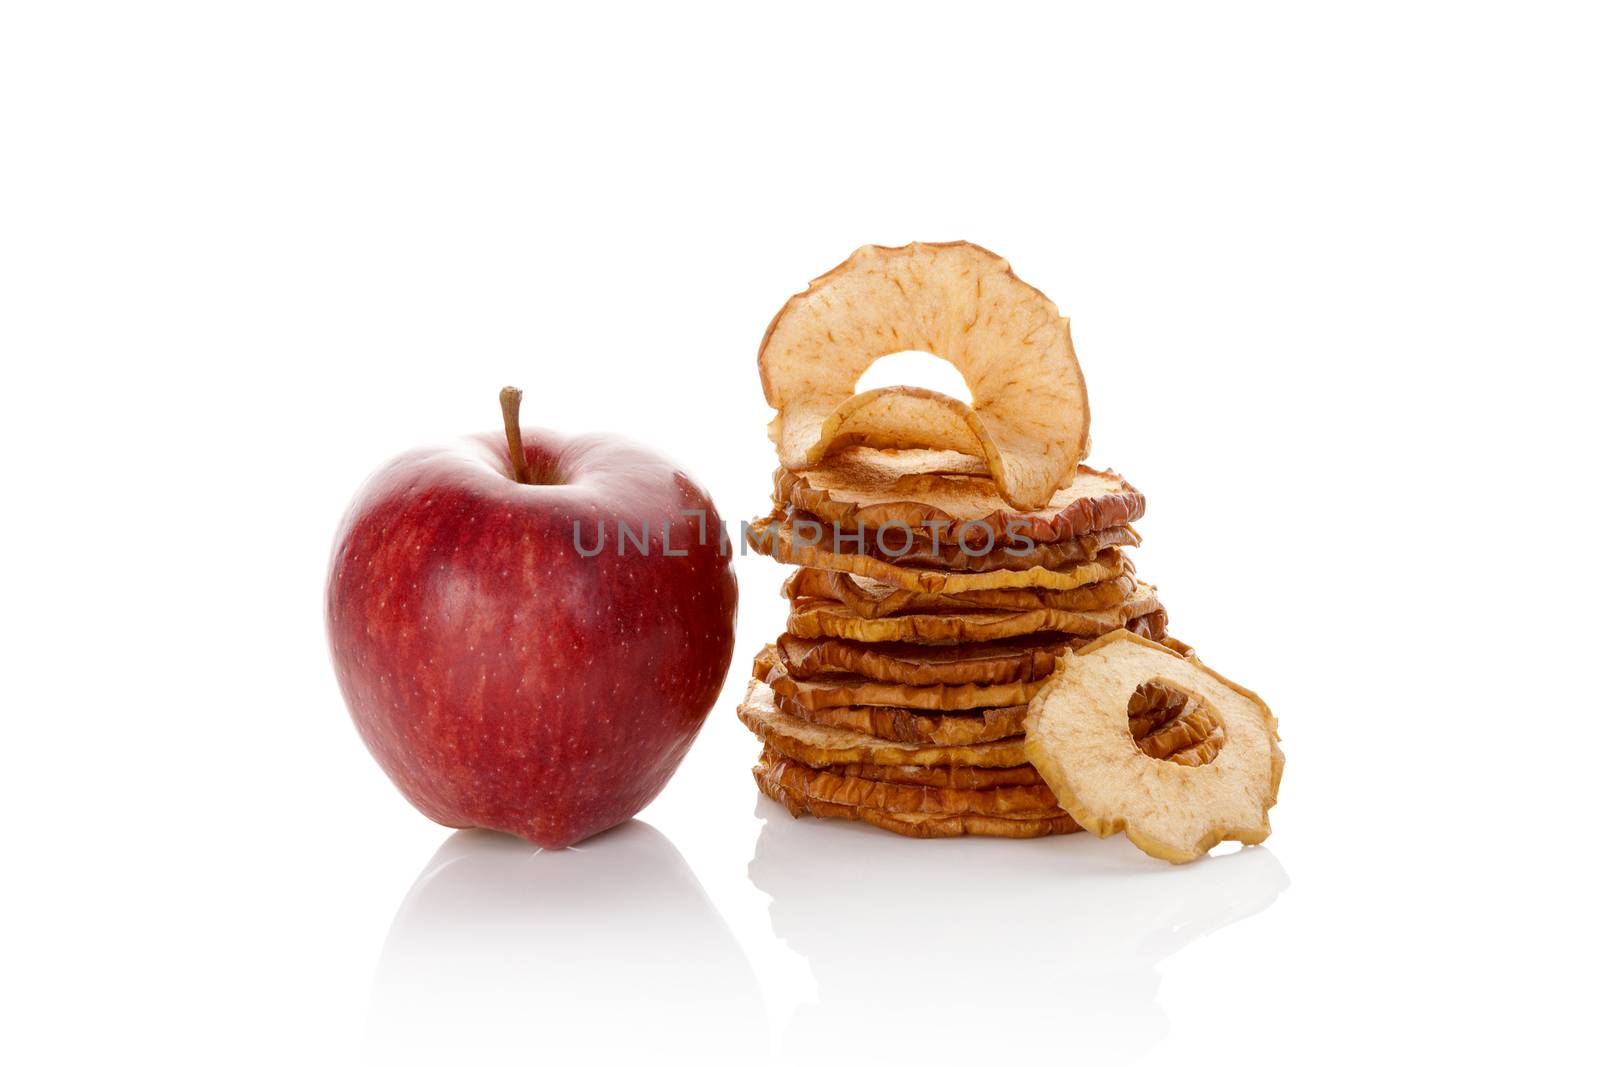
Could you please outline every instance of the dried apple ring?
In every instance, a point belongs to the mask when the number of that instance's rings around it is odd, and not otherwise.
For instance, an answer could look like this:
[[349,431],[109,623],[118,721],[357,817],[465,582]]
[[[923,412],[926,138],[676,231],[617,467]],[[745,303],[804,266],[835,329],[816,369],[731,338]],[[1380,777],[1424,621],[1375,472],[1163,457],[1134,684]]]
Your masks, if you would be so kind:
[[822,600],[792,602],[786,632],[801,638],[837,638],[868,642],[906,642],[920,644],[955,644],[989,641],[1048,631],[1093,638],[1163,610],[1155,587],[1136,582],[1133,593],[1116,607],[1095,611],[1067,611],[1044,608],[1026,611],[980,611],[900,615],[871,619],[859,617],[839,602]]
[[836,706],[869,705],[909,708],[932,712],[952,712],[1027,704],[1045,684],[1044,680],[1007,682],[990,685],[913,685],[882,681],[857,675],[839,674],[825,680],[798,679],[790,675],[786,659],[777,647],[769,645],[755,656],[752,674],[773,689],[776,695],[809,708]]
[[802,567],[790,575],[781,590],[789,600],[816,599],[840,601],[861,618],[879,618],[904,613],[933,613],[980,610],[1030,610],[1049,608],[1072,611],[1092,611],[1113,607],[1127,599],[1136,589],[1135,579],[1127,575],[1066,590],[1042,589],[995,589],[946,594],[914,592],[844,572]]
[[[921,447],[952,450],[984,460],[1000,496],[1014,508],[1045,508],[1055,491],[1069,483],[1088,448],[1090,413],[1085,385],[1071,341],[1068,321],[1045,295],[1016,277],[1005,260],[976,245],[963,242],[895,247],[865,246],[785,304],[766,331],[758,358],[765,397],[777,413],[768,430],[785,468],[799,470],[819,462],[834,448],[857,444],[877,448]],[[858,379],[878,357],[908,350],[925,351],[952,363],[964,376],[974,400],[970,406],[944,394],[908,386],[853,392]]]
[[[1102,838],[1121,831],[1145,853],[1176,863],[1191,862],[1225,839],[1257,844],[1271,834],[1267,812],[1276,800],[1284,759],[1277,742],[1277,721],[1259,697],[1176,650],[1118,630],[1062,657],[1056,675],[1031,702],[1025,721],[1024,751],[1076,822]],[[1202,745],[1193,765],[1156,758],[1140,750],[1129,730],[1129,706],[1139,687],[1148,681],[1183,693],[1198,705],[1190,736],[1174,743]]]

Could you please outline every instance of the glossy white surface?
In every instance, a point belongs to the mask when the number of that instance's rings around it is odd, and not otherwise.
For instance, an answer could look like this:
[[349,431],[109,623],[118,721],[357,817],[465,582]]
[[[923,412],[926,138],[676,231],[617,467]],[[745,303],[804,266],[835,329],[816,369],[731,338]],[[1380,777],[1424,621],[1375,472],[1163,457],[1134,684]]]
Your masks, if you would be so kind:
[[[1277,5],[1035,11],[1007,5],[570,8],[293,4],[11,5],[0,16],[0,434],[5,448],[0,788],[8,818],[0,893],[0,1059],[7,1063],[551,1062],[1028,1063],[1573,1062],[1591,1055],[1593,654],[1597,233],[1593,29],[1579,10],[1350,7],[1320,17]],[[749,781],[757,745],[732,717],[746,663],[782,625],[781,567],[742,558],[739,642],[731,681],[679,775],[639,820],[562,855],[429,824],[405,804],[360,747],[326,665],[320,589],[335,521],[362,478],[391,454],[437,436],[494,427],[499,386],[522,384],[527,419],[571,431],[620,430],[672,453],[705,483],[730,521],[763,511],[773,462],[753,356],[783,298],[863,243],[966,237],[997,249],[1069,314],[1094,405],[1094,452],[1149,495],[1138,566],[1209,663],[1262,693],[1282,718],[1288,767],[1269,845],[1171,870],[1116,839],[907,841],[863,827],[790,820]]]
[[[747,870],[751,889],[770,897],[771,934],[808,963],[814,992],[793,1003],[766,1004],[757,972],[679,852],[654,828],[638,820],[576,851],[538,853],[497,835],[461,831],[440,847],[400,907],[383,948],[374,982],[370,1036],[378,1049],[405,1057],[420,1048],[516,1045],[520,1035],[549,1026],[622,1045],[692,1050],[691,1057],[750,1054],[771,1042],[780,1058],[803,1058],[820,1045],[843,1041],[861,1058],[898,1057],[912,1044],[937,1061],[992,1055],[999,1024],[1012,1048],[1048,1047],[1069,1026],[1078,1049],[1129,1061],[1171,1037],[1172,1025],[1159,997],[1161,964],[1190,943],[1269,907],[1290,883],[1273,853],[1261,848],[1172,874],[1120,850],[1083,842],[907,841],[859,827],[796,820],[762,802],[763,822]],[[768,1009],[789,1017],[768,1028]]]

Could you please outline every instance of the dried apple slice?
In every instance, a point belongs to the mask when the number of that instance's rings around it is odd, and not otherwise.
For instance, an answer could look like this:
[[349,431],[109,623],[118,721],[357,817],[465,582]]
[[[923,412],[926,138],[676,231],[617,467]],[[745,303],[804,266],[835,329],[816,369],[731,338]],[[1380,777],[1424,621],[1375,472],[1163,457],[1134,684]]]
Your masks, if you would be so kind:
[[1162,610],[1155,587],[1137,582],[1133,593],[1116,607],[1095,611],[1076,612],[1053,609],[1037,609],[1029,611],[977,611],[940,614],[912,614],[873,619],[861,618],[836,601],[808,600],[794,602],[787,620],[787,632],[802,638],[832,637],[867,642],[906,642],[926,644],[951,644],[989,641],[1033,633],[1052,632],[1084,636],[1097,636],[1124,626],[1135,619]]
[[781,757],[764,756],[762,769],[785,788],[828,803],[871,807],[893,812],[944,815],[972,813],[1002,817],[1045,817],[1062,815],[1054,796],[1045,785],[1004,787],[982,790],[970,790],[888,783],[854,776],[841,775]]
[[1135,590],[1135,580],[1129,575],[1068,590],[1019,588],[979,590],[940,594],[914,592],[844,572],[801,567],[786,580],[781,592],[790,600],[817,599],[840,601],[862,618],[876,618],[902,614],[933,614],[979,610],[1033,610],[1046,608],[1070,611],[1104,610],[1125,601]]
[[740,721],[776,753],[814,767],[861,763],[885,765],[962,766],[989,768],[1014,768],[1028,763],[1019,738],[960,745],[921,744],[884,740],[850,730],[807,722],[776,708],[773,690],[757,679],[750,680],[745,697],[736,710]]
[[[786,632],[777,636],[776,645],[788,674],[795,679],[826,682],[840,675],[855,675],[881,682],[917,686],[989,686],[1003,683],[1044,681],[1054,673],[1057,658],[1069,648],[1087,644],[1091,638],[1072,638],[1046,633],[988,642],[938,646],[897,643],[866,643],[834,638],[800,638]],[[1127,627],[1142,636],[1160,640],[1166,629],[1165,611],[1137,618]],[[1177,648],[1181,643],[1168,639]]]
[[780,649],[769,644],[758,653],[753,664],[753,676],[765,682],[780,696],[810,708],[868,705],[908,708],[929,711],[961,711],[1027,704],[1045,684],[1044,679],[987,685],[957,684],[910,685],[845,674],[819,679],[797,679],[790,675],[786,659]]
[[873,618],[891,615],[904,610],[914,610],[916,605],[937,603],[938,594],[921,594],[869,579],[861,579],[844,572],[802,567],[789,576],[782,587],[782,594],[790,600],[823,598],[841,601],[859,616]]
[[[798,471],[819,462],[834,448],[860,443],[871,447],[947,449],[984,459],[999,494],[1010,506],[1032,510],[1046,506],[1057,489],[1069,483],[1088,448],[1089,404],[1067,323],[1051,300],[1016,277],[1004,259],[973,244],[912,244],[896,248],[867,245],[785,304],[768,328],[757,356],[766,400],[778,413],[768,428],[784,467]],[[878,357],[912,349],[942,357],[961,371],[972,393],[972,405],[930,390],[901,387],[854,393],[858,379]]]
[[802,789],[788,787],[774,774],[771,762],[765,760],[753,770],[761,792],[785,806],[791,814],[861,821],[904,836],[924,838],[978,835],[1012,838],[1029,838],[1075,832],[1078,828],[1075,822],[1065,813],[1023,813],[1007,816],[998,816],[967,812],[950,814],[894,811],[875,806],[839,803],[812,796]]
[[774,499],[849,530],[859,526],[875,529],[890,523],[903,523],[915,530],[938,529],[947,541],[960,537],[972,545],[1029,539],[1036,542],[1052,542],[1138,521],[1144,515],[1145,497],[1118,474],[1080,465],[1067,485],[1056,491],[1045,509],[1023,512],[1009,507],[978,460],[952,452],[917,449],[891,451],[854,447],[835,452],[810,469],[794,472],[780,467],[774,474]]
[[807,706],[775,693],[775,706],[788,714],[812,723],[850,730],[882,739],[922,744],[951,745],[973,744],[1022,736],[1026,705],[991,707],[944,713],[895,706],[845,705]]
[[[1191,862],[1225,839],[1258,844],[1271,833],[1267,812],[1275,802],[1284,760],[1277,743],[1277,721],[1259,697],[1204,666],[1198,659],[1122,630],[1100,638],[1063,657],[1054,679],[1032,700],[1025,722],[1024,751],[1076,822],[1102,838],[1121,831],[1145,853],[1176,863]],[[1182,762],[1144,753],[1130,732],[1129,708],[1140,686],[1152,682],[1187,695],[1195,710],[1179,720],[1171,744],[1190,753]]]
[[880,551],[872,534],[858,540],[854,531],[836,530],[807,515],[778,511],[744,525],[745,540],[754,551],[786,563],[859,574],[901,587],[932,592],[982,588],[1072,588],[1085,583],[1080,577],[1081,565],[1109,561],[1108,550],[1139,545],[1141,539],[1133,526],[1118,526],[1062,541],[1036,544],[1031,550],[1008,548],[975,555],[965,546],[943,541],[936,547],[929,541],[914,538],[908,548],[897,538]]
[[796,679],[825,681],[838,674],[866,676],[877,681],[910,685],[985,685],[1046,680],[1054,671],[1056,658],[1068,647],[1065,639],[1054,635],[1033,635],[996,642],[958,646],[929,646],[898,644],[870,644],[838,639],[805,639],[786,633],[778,635],[776,644],[788,673]]
[[[856,763],[831,765],[828,769],[836,774],[898,784],[931,785],[949,788],[980,789],[1024,785],[1044,785],[1043,780],[1031,765],[1009,768],[987,768],[952,766],[932,767]],[[767,748],[762,756],[769,761],[777,755]]]

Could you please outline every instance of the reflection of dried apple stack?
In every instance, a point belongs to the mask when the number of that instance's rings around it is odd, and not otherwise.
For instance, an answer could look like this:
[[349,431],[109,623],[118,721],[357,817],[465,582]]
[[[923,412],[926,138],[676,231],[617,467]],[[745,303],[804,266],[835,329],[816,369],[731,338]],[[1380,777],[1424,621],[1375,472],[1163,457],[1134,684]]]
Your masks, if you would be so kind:
[[[779,456],[772,514],[752,525],[748,540],[757,550],[798,567],[783,587],[791,606],[786,632],[759,654],[740,718],[766,745],[755,775],[762,790],[795,813],[862,820],[907,836],[1038,836],[1087,828],[1103,835],[1124,829],[1145,850],[1175,860],[1192,858],[1222,839],[1261,841],[1281,766],[1272,718],[1258,699],[1209,671],[1166,633],[1167,616],[1153,587],[1138,581],[1124,550],[1135,545],[1145,499],[1116,474],[1079,465],[1088,447],[1088,402],[1064,317],[994,254],[965,243],[863,249],[787,303],[768,329],[758,358]],[[907,350],[928,351],[956,365],[971,388],[973,404],[910,386],[854,393],[857,379],[879,356]]]

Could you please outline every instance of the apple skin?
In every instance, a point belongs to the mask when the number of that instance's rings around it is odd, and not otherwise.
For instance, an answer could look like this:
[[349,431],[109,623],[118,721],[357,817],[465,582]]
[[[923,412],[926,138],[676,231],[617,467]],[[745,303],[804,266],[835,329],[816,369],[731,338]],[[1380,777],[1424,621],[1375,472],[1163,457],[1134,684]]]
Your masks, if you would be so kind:
[[[538,485],[515,481],[505,438],[487,434],[400,455],[372,476],[349,508],[336,537],[326,591],[326,620],[334,670],[354,723],[376,761],[417,809],[446,827],[498,829],[551,848],[564,847],[632,818],[663,789],[697,735],[724,682],[733,650],[737,594],[731,551],[722,545],[720,520],[707,493],[668,459],[623,439],[602,434],[565,438],[543,430],[523,430],[522,444]],[[636,532],[647,522],[650,554],[617,545],[617,520]],[[579,522],[584,550],[592,553],[603,521],[605,550],[584,559],[573,540]]]

